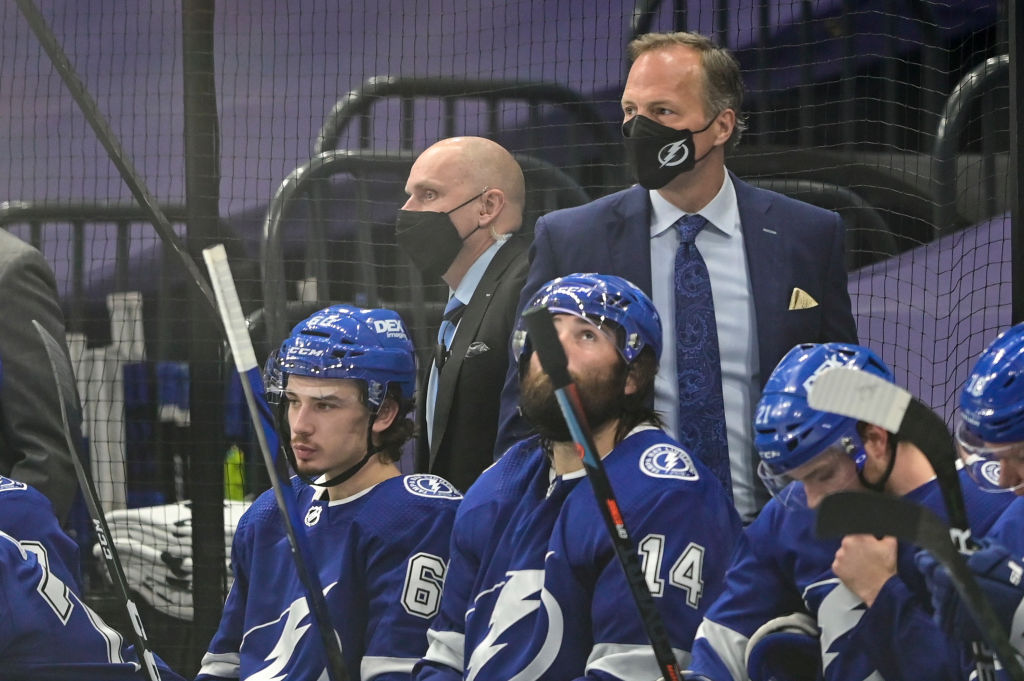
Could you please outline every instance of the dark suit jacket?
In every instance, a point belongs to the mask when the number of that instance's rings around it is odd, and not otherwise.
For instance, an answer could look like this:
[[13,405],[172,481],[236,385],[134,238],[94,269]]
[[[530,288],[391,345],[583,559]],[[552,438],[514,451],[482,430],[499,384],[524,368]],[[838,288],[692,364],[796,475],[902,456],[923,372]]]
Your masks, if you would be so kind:
[[0,473],[33,486],[49,498],[59,519],[65,519],[72,503],[77,485],[72,461],[65,441],[54,380],[42,342],[31,322],[37,319],[61,345],[65,343],[65,331],[52,270],[39,251],[0,228],[0,379]]
[[425,399],[419,400],[418,414],[417,471],[440,475],[464,491],[493,460],[492,453],[497,432],[500,394],[509,363],[509,340],[515,324],[516,306],[528,269],[526,238],[517,235],[500,248],[486,270],[463,314],[452,342],[450,357],[439,372],[432,445],[428,450],[426,440]]
[[[754,303],[762,386],[780,359],[797,343],[839,341],[857,343],[857,333],[847,289],[847,275],[844,258],[845,230],[838,214],[769,191],[758,189],[733,176]],[[595,272],[622,276],[651,295],[650,229],[651,207],[648,191],[638,185],[583,205],[550,213],[536,222],[535,237],[530,253],[530,269],[519,304],[524,306],[535,291],[550,279],[575,272]],[[509,372],[503,392],[496,457],[528,431],[518,413],[518,380]],[[788,310],[794,286],[803,289],[820,304],[803,310]]]

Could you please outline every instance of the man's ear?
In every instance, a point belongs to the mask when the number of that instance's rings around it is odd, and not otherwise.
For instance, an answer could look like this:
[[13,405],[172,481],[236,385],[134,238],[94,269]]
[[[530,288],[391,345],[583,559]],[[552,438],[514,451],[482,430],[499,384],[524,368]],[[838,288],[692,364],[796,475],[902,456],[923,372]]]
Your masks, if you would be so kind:
[[639,363],[634,361],[634,362],[628,366],[624,391],[625,396],[635,394],[640,390]]
[[488,226],[500,215],[506,203],[506,198],[503,191],[497,188],[492,188],[485,191],[481,198],[481,206],[479,216],[479,224],[482,226]]
[[715,133],[715,139],[714,144],[719,145],[725,145],[731,137],[736,125],[736,114],[734,110],[728,108],[719,113],[712,125],[712,129]]
[[399,411],[397,402],[391,397],[386,397],[377,412],[372,428],[373,432],[380,433],[388,429],[394,421]]
[[883,428],[879,426],[862,422],[858,426],[858,430],[865,448],[867,455],[877,460],[882,460],[888,456],[889,433]]

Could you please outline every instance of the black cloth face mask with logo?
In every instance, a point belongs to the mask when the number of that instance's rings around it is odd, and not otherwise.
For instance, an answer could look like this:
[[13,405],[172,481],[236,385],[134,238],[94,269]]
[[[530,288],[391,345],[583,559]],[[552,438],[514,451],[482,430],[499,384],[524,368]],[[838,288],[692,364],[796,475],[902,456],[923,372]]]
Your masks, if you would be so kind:
[[693,131],[686,129],[677,130],[660,124],[644,116],[636,115],[622,125],[622,130],[627,160],[634,172],[640,185],[649,190],[660,189],[682,173],[691,170],[696,164],[710,153],[711,149],[699,158],[695,158],[693,135],[707,130],[714,121],[714,116],[703,129]]
[[465,237],[461,237],[449,216],[481,196],[485,190],[447,212],[399,210],[396,222],[396,239],[399,246],[409,257],[415,266],[425,277],[432,278],[440,277],[448,270],[462,248],[463,241],[483,227],[479,225]]

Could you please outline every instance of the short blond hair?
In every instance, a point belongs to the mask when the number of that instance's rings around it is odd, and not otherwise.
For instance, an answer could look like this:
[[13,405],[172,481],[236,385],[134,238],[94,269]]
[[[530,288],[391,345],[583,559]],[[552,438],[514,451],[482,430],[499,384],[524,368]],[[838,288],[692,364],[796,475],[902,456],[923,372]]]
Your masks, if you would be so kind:
[[678,45],[694,49],[699,53],[703,70],[703,99],[706,115],[714,116],[726,109],[732,109],[736,115],[735,127],[727,145],[730,150],[736,146],[747,125],[742,110],[744,88],[738,62],[729,50],[718,46],[705,36],[690,32],[675,32],[671,33],[650,33],[639,36],[628,44],[628,54],[631,62],[648,52],[670,48]]

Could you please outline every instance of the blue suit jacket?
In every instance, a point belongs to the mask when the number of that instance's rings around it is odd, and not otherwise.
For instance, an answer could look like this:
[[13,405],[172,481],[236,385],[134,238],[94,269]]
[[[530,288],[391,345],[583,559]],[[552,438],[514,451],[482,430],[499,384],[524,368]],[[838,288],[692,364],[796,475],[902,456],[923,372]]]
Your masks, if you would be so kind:
[[[760,372],[762,386],[780,359],[797,343],[838,341],[857,343],[857,333],[849,299],[845,258],[845,229],[838,214],[744,183],[733,175],[755,308]],[[647,189],[635,186],[581,206],[555,211],[538,219],[530,252],[531,265],[519,302],[520,311],[537,289],[553,278],[576,272],[595,272],[622,276],[651,295],[650,230],[651,206]],[[503,391],[496,456],[527,433],[526,426],[518,412],[518,378],[512,366]],[[819,303],[813,308],[789,310],[793,288],[799,287]]]

